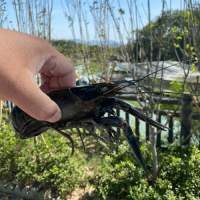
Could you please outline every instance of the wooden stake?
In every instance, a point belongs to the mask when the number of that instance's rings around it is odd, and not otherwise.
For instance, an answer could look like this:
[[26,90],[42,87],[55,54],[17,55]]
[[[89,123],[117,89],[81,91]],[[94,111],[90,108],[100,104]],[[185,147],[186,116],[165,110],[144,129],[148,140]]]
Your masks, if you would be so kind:
[[[191,96],[193,100],[198,111],[200,114],[200,109],[193,95],[191,95]],[[192,92],[186,80],[186,85],[190,93],[191,94],[192,94]]]
[[[200,125],[198,125],[186,138],[184,141],[184,142],[183,141],[181,145],[183,145],[183,143],[189,139],[187,138],[190,138],[195,131],[200,127]],[[198,111],[200,114],[200,109],[196,101],[196,100],[192,94],[191,96]],[[191,95],[192,93],[191,88],[189,86],[186,80],[186,85],[190,93]]]

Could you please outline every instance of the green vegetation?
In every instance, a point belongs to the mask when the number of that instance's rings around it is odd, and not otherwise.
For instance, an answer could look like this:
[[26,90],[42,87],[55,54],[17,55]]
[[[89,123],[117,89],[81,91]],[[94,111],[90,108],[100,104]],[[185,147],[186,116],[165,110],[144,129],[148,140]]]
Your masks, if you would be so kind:
[[[45,194],[52,193],[60,195],[64,198],[69,198],[70,194],[77,188],[85,188],[87,183],[95,189],[92,195],[106,199],[111,197],[127,199],[151,200],[164,199],[198,199],[200,188],[200,176],[198,168],[200,164],[200,152],[195,146],[183,147],[174,144],[168,145],[168,149],[164,153],[158,149],[158,161],[159,168],[157,182],[151,186],[152,155],[150,149],[150,144],[140,140],[140,146],[145,163],[150,176],[149,185],[141,167],[133,154],[124,137],[121,135],[115,149],[114,150],[99,141],[97,150],[97,140],[90,136],[83,136],[86,147],[86,154],[83,153],[82,143],[76,132],[72,133],[67,132],[75,139],[75,155],[70,157],[71,151],[69,142],[60,135],[55,132],[50,130],[43,134],[49,148],[48,150],[39,136],[36,148],[32,139],[20,140],[12,130],[9,124],[1,125],[0,138],[0,158],[1,180],[11,180],[11,177],[15,177],[10,183],[16,184],[22,181],[28,186],[32,185],[36,180],[43,190],[44,188]],[[85,173],[85,166],[95,173],[91,175]]]
[[[172,50],[176,48],[178,56],[182,61],[184,53],[180,50],[180,46],[183,50],[184,40],[184,36],[186,37],[186,41],[188,42],[188,38],[187,30],[184,30],[184,28],[180,27],[180,23],[183,19],[183,16],[188,15],[185,11],[175,10],[173,11],[169,10],[163,12],[162,16],[158,16],[155,21],[151,21],[151,27],[153,34],[153,39],[152,43],[153,47],[153,61],[161,60],[178,60],[174,50]],[[83,47],[86,52],[86,58],[91,59],[91,62],[102,62],[102,51],[106,50],[106,59],[112,61],[116,60],[120,61],[119,55],[120,56],[122,55],[121,46],[103,46],[84,44],[69,40],[52,40],[51,43],[56,49],[68,58],[74,60],[74,59],[81,60],[83,59]],[[143,29],[139,30],[139,37],[138,39],[140,42],[138,47],[136,47],[138,42],[136,39],[133,43],[129,40],[125,47],[131,62],[134,62],[136,56],[136,49],[140,50],[145,48],[145,53],[150,61],[150,34],[150,27],[148,23]],[[164,45],[161,50],[161,54],[159,54],[160,42]],[[142,62],[141,58],[139,56],[137,61]],[[173,40],[176,39],[176,42],[174,46]],[[195,47],[191,47],[193,52],[194,48]],[[162,26],[162,32],[160,31]],[[191,44],[193,41],[191,39]]]
[[[200,193],[200,184],[199,186],[200,176],[198,166],[200,163],[200,151],[194,146],[184,148],[175,144],[169,145],[167,151],[162,152],[157,148],[158,156],[158,175],[157,180],[153,186],[149,179],[149,185],[144,175],[142,170],[136,160],[132,155],[130,148],[125,144],[123,144],[118,147],[118,151],[111,154],[105,157],[105,161],[103,165],[99,166],[97,176],[90,177],[89,181],[96,190],[95,191],[96,196],[107,200],[110,197],[116,197],[130,200],[134,199],[141,200],[154,200],[161,199],[163,200],[182,199],[186,200],[199,199]],[[140,147],[145,161],[147,169],[151,175],[152,163],[152,157],[149,144],[142,143]]]
[[40,189],[55,195],[60,195],[64,190],[66,194],[70,194],[77,187],[84,187],[84,182],[79,178],[84,172],[84,160],[81,155],[79,151],[76,151],[74,156],[71,159],[71,150],[69,149],[65,139],[61,138],[58,134],[54,133],[54,139],[50,136],[45,133],[44,135],[46,142],[50,149],[53,153],[51,154],[39,136],[38,143],[35,147],[33,139],[22,140],[14,133],[9,125],[1,125],[0,140],[0,167],[1,175],[0,179],[9,181],[10,179],[12,184],[18,184],[23,181],[26,186],[32,186],[34,182],[38,182],[37,183],[39,191]]
[[[91,136],[83,135],[83,139],[86,145],[86,151],[84,155],[81,140],[76,132],[67,132],[73,137],[75,145],[75,155],[71,157],[71,145],[67,139],[54,131],[50,130],[43,134],[47,144],[48,149],[39,135],[37,145],[34,145],[33,138],[25,140],[19,139],[12,130],[9,123],[9,119],[5,115],[5,109],[3,109],[3,118],[5,125],[0,124],[0,171],[1,175],[0,179],[9,181],[12,184],[17,184],[22,182],[29,187],[36,182],[39,190],[44,190],[46,194],[50,193],[56,196],[69,199],[69,197],[76,188],[85,188],[87,183],[91,186],[95,188],[94,195],[101,198],[106,199],[112,197],[117,198],[142,200],[173,199],[200,199],[200,175],[199,171],[200,159],[200,152],[196,146],[182,147],[176,144],[166,145],[169,149],[163,152],[157,148],[158,160],[158,173],[156,181],[152,185],[152,159],[151,146],[142,139],[140,141],[140,145],[142,153],[150,177],[148,181],[140,166],[123,136],[121,135],[115,148],[111,150],[110,146],[98,141]],[[191,38],[192,30],[186,24],[195,18],[195,28],[199,27],[199,21],[197,17],[198,12],[193,14],[186,11],[176,11],[163,11],[162,16],[158,16],[156,20],[149,23],[141,30],[139,30],[136,39],[127,38],[129,43],[124,46],[101,46],[77,43],[73,41],[59,40],[52,40],[51,43],[55,48],[72,62],[74,66],[83,64],[88,75],[102,72],[106,69],[108,60],[113,61],[115,60],[120,61],[142,62],[146,60],[150,61],[152,53],[152,61],[161,60],[177,60],[177,56],[182,60],[190,59],[198,49],[197,45],[194,49],[193,45],[195,38]],[[177,92],[181,92],[182,84],[178,81],[171,82],[171,89]],[[174,110],[175,106],[161,105],[161,109]],[[94,173],[91,175],[86,174],[85,167],[88,167]],[[175,98],[180,98],[180,95],[172,95],[168,95]],[[138,103],[127,101],[137,107]],[[141,50],[146,51],[139,56],[138,53]],[[124,11],[120,8],[118,11],[123,15]],[[192,126],[196,126],[198,122],[194,122]],[[131,30],[132,35],[135,31]],[[173,49],[177,51],[176,55]],[[94,4],[98,4],[95,0]],[[185,16],[186,20],[182,18]]]

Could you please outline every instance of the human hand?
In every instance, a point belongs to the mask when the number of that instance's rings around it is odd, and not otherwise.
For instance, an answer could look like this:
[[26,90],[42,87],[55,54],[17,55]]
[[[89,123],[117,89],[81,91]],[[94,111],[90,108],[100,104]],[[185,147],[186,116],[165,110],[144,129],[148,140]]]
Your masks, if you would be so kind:
[[[43,39],[27,34],[9,30],[2,29],[0,28],[0,74],[0,100],[8,100],[13,102],[21,109],[32,117],[38,120],[54,122],[59,120],[61,116],[61,112],[57,104],[50,99],[45,93],[55,90],[73,87],[75,86],[75,73],[73,68],[68,59],[66,58],[54,48],[49,43]],[[41,75],[42,84],[39,88],[35,80],[35,75],[39,72]]]

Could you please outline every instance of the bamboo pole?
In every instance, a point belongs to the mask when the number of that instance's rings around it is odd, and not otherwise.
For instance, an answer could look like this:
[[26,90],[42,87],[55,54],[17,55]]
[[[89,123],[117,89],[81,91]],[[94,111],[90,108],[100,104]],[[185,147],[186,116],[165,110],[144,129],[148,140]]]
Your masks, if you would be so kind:
[[109,84],[112,80],[112,79],[115,67],[116,67],[116,63],[118,62],[115,61],[113,66],[112,69],[111,78],[110,76]]

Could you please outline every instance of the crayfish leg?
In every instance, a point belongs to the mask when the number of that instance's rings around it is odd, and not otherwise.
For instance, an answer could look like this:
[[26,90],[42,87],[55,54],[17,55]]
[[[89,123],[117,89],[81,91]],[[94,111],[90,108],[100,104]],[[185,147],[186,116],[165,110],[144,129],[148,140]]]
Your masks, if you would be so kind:
[[123,132],[127,139],[130,146],[136,157],[143,169],[146,175],[147,172],[142,156],[139,146],[133,133],[130,127],[127,122],[125,122],[122,118],[115,116],[109,116],[111,117],[102,118],[95,121],[101,126],[107,128],[105,127],[111,126],[124,129],[123,130]]
[[114,144],[111,139],[109,135],[106,134],[101,126],[92,119],[90,119],[91,123],[97,128],[101,131],[100,132],[104,134],[104,135],[109,141],[112,145],[113,147],[114,145]]
[[69,134],[65,133],[57,128],[51,127],[54,129],[59,133],[65,137],[69,139],[72,145],[72,149],[71,158],[73,156],[74,152],[74,144],[73,140]]

